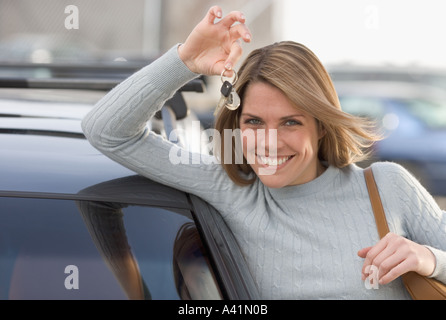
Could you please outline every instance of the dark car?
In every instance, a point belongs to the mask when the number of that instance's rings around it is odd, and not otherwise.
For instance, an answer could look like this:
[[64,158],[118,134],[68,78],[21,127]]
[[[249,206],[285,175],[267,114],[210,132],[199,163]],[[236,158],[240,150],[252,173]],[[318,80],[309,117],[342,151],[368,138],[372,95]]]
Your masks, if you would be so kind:
[[[192,195],[164,186],[142,177],[114,162],[92,147],[81,132],[80,123],[84,110],[78,102],[78,116],[72,102],[65,106],[67,111],[62,116],[63,103],[39,102],[31,97],[31,89],[8,89],[0,101],[0,240],[0,299],[258,299],[257,290],[238,245],[217,211],[207,203]],[[186,118],[190,115],[177,97],[166,104],[174,118],[182,112]],[[19,90],[28,100],[13,99],[14,90]],[[80,91],[71,89],[64,92],[65,100],[69,91],[72,97],[81,96]],[[162,112],[159,121],[166,125],[166,113]],[[20,86],[9,78],[9,87]],[[57,92],[51,90],[56,100]]]
[[384,135],[385,139],[376,143],[373,149],[373,160],[384,161],[393,161],[401,164],[414,174],[433,195],[440,196],[446,196],[446,90],[439,87],[412,81],[376,80],[370,79],[342,80],[335,76],[335,85],[343,110],[352,114],[366,117],[376,121],[379,129]]

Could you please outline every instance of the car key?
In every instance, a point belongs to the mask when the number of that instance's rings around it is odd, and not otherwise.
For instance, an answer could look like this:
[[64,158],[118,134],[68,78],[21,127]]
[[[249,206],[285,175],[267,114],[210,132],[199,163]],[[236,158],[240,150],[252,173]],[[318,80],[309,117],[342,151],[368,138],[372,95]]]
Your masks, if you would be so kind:
[[225,107],[231,110],[236,110],[240,105],[240,98],[239,96],[234,89],[233,87]]
[[225,106],[229,103],[231,103],[230,98],[231,100],[231,93],[233,88],[232,84],[228,81],[224,81],[222,86],[220,90],[221,94],[221,97],[218,104],[218,108],[224,107]]
[[235,77],[232,83],[228,81],[223,81],[223,76],[225,71],[223,71],[221,76],[223,84],[220,90],[222,95],[219,102],[218,107],[218,109],[222,107],[226,107],[230,110],[236,110],[240,105],[240,99],[238,95],[234,89],[234,85],[238,79],[237,74],[234,69],[233,72],[235,73]]

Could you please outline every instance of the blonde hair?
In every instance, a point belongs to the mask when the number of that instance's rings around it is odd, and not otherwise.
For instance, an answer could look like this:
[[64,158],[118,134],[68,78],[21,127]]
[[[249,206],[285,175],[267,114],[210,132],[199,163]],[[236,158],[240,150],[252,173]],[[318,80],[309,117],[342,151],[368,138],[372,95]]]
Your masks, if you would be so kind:
[[[313,117],[325,131],[325,135],[320,140],[318,156],[321,161],[325,161],[330,165],[341,168],[358,161],[365,160],[369,154],[365,151],[375,142],[380,139],[373,123],[363,118],[356,117],[342,111],[339,100],[330,76],[315,54],[304,45],[289,41],[283,41],[255,50],[249,54],[239,70],[238,79],[235,88],[241,99],[241,105],[235,112],[224,108],[218,111],[216,118],[215,128],[220,134],[222,140],[216,151],[222,159],[225,152],[224,129],[230,129],[234,130],[240,128],[239,121],[241,112],[243,108],[243,99],[248,86],[257,82],[267,83],[281,90],[296,107]],[[242,164],[237,164],[233,161],[222,165],[231,179],[239,185],[249,185],[257,178],[249,175],[253,171],[245,158]],[[232,142],[226,145],[232,145],[231,155],[235,156],[235,137]]]

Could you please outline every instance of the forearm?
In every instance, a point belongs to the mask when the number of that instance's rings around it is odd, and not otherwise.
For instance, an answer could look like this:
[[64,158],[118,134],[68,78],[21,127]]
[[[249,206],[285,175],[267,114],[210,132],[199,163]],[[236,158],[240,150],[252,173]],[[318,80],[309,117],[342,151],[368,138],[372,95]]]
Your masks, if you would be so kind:
[[[91,144],[108,157],[135,172],[150,179],[166,185],[198,195],[203,198],[214,203],[219,201],[224,202],[222,194],[229,191],[233,186],[222,167],[209,155],[191,153],[164,139],[160,136],[146,130],[146,123],[179,88],[197,76],[188,69],[179,58],[175,47],[168,51],[164,56],[126,80],[101,100],[83,121],[83,129]],[[188,161],[176,163],[180,153],[182,158]],[[198,155],[199,164],[193,164],[195,160]],[[202,158],[209,158],[209,161],[201,162]],[[221,197],[215,197],[216,192]]]
[[82,127],[86,136],[93,145],[102,151],[113,149],[143,134],[147,122],[178,89],[198,75],[190,71],[179,58],[176,46],[151,64],[145,67],[121,83],[98,102],[92,111],[87,114],[82,123]]

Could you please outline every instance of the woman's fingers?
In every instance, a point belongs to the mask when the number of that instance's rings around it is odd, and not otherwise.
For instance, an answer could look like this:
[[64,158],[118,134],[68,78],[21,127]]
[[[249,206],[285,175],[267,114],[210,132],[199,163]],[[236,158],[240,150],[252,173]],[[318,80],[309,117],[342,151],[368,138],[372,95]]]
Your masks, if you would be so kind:
[[[373,276],[377,276],[380,284],[386,284],[394,280],[398,277],[410,271],[414,271],[422,275],[431,275],[435,267],[435,257],[429,249],[405,238],[392,233],[389,233],[374,246],[361,249],[357,252],[360,257],[365,258],[362,270],[362,279],[364,280],[369,276],[371,271],[378,273]],[[371,268],[372,265],[376,268]]]
[[401,275],[410,271],[411,266],[411,262],[403,256],[399,255],[390,256],[380,264],[378,270],[379,284],[386,284],[396,279]]
[[[228,36],[225,37],[225,41],[222,45],[227,53],[227,57],[214,66],[219,69],[214,72],[219,74],[226,69],[225,76],[232,77],[233,73],[232,69],[241,57],[243,53],[240,40],[247,42],[251,42],[251,34],[248,28],[245,24],[246,19],[243,13],[237,11],[233,11],[216,23],[217,27],[224,29]],[[214,16],[218,10],[216,6],[212,11]]]
[[229,29],[232,26],[237,22],[244,24],[246,20],[246,19],[243,13],[239,11],[232,11],[227,15],[220,21],[217,23]]
[[365,269],[369,266],[374,265],[373,262],[376,256],[387,247],[388,239],[386,237],[382,238],[375,246],[369,247],[365,255],[365,258],[362,269],[363,277],[364,278],[365,273]]
[[[217,24],[224,28],[228,30],[233,31],[238,28],[243,29],[244,32],[240,32],[235,38],[242,38],[247,41],[249,41],[247,37],[248,35],[250,40],[250,34],[245,24],[246,19],[243,13],[238,11],[233,11],[224,17],[222,18],[222,11],[219,6],[215,6],[210,8],[206,17],[204,18],[211,24]],[[217,22],[214,21],[221,18],[221,20]]]
[[209,23],[214,24],[216,18],[220,19],[222,16],[222,11],[220,7],[218,6],[214,6],[209,9],[208,13],[205,18]]
[[358,254],[358,256],[362,258],[366,258],[367,253],[374,247],[371,246],[369,247],[363,248],[359,250],[357,254]]
[[411,257],[407,255],[407,251],[403,247],[399,247],[397,243],[388,243],[388,245],[380,252],[376,255],[371,264],[378,267],[378,271],[379,281],[380,284],[385,284],[395,279],[399,276],[409,271],[410,271],[410,263],[408,263],[410,258]]
[[[231,77],[233,67],[242,56],[241,40],[248,42],[251,40],[251,34],[245,23],[245,17],[240,11],[233,11],[224,17],[220,6],[213,6],[208,11],[206,15],[196,27],[192,31],[184,43],[178,49],[180,58],[190,70],[196,73],[210,75],[220,75],[224,69],[228,69],[227,75]],[[220,21],[215,19],[221,18]]]
[[231,71],[233,67],[241,57],[243,52],[243,51],[239,42],[240,41],[234,41],[231,47],[228,57],[225,62],[224,67],[228,72],[225,72],[225,76],[231,77],[232,76],[232,72]]
[[245,42],[250,42],[251,40],[251,34],[248,28],[245,24],[239,24],[232,26],[229,30],[229,32],[231,39],[241,39]]
[[395,244],[396,240],[393,234],[389,234],[382,239],[374,246],[368,249],[366,254],[362,270],[362,279],[364,279],[368,276],[367,271],[370,270],[369,266],[374,266],[378,268],[378,274],[380,279],[388,272],[399,263],[404,260],[401,256],[400,252],[398,252],[398,244],[399,243]]
[[228,56],[224,64],[224,68],[229,71],[224,74],[230,77],[232,76],[232,69],[233,67],[241,57],[243,53],[243,50],[241,44],[241,39],[245,42],[251,42],[251,35],[249,30],[245,24],[237,24],[229,28],[229,34],[232,42]]

